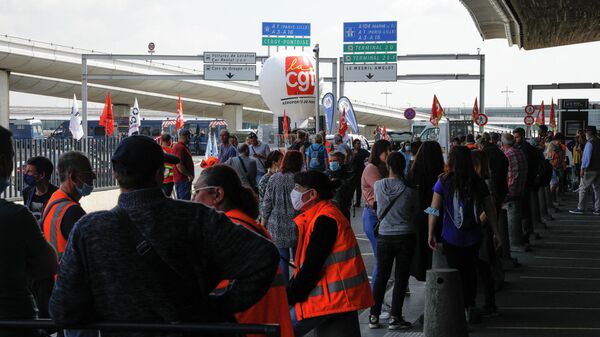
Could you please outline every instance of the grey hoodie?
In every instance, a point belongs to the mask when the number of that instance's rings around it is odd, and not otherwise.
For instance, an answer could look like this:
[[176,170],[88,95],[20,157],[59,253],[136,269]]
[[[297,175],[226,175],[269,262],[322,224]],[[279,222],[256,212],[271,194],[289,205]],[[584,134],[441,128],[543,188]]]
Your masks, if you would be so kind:
[[418,209],[418,198],[417,191],[410,187],[406,186],[402,180],[398,179],[385,178],[378,181],[374,184],[375,199],[377,203],[377,215],[380,220],[385,210],[395,197],[402,193],[402,195],[396,200],[384,219],[380,222],[379,235],[398,235],[411,234],[415,232],[414,219]]

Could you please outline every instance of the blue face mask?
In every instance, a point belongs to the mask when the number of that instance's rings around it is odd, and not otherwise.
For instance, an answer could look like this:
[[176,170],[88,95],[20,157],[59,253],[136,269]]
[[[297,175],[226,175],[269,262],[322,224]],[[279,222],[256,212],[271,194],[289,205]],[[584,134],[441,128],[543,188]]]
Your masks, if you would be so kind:
[[410,151],[411,150],[411,146],[410,145],[406,145],[408,146],[405,146],[405,151]]
[[79,194],[83,197],[83,196],[87,196],[91,194],[93,190],[93,186],[91,185],[85,184],[87,183],[82,182],[82,187],[77,187],[76,185],[76,188]]
[[27,174],[24,174],[23,179],[24,183],[31,187],[34,187],[36,182],[35,177],[31,175]]
[[2,179],[4,180],[0,180],[0,193],[3,193],[10,184],[10,183],[9,179]]
[[333,161],[329,163],[329,167],[330,171],[336,171],[341,169],[341,167],[340,163],[336,161]]

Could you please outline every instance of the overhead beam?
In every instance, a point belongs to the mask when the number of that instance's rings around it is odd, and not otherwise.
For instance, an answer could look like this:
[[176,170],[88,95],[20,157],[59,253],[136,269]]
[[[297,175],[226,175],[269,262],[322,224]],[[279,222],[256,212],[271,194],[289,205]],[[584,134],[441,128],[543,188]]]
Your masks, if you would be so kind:
[[563,83],[541,84],[535,84],[527,86],[527,105],[532,104],[532,95],[534,90],[566,90],[589,89],[600,89],[600,83],[596,82],[591,83]]

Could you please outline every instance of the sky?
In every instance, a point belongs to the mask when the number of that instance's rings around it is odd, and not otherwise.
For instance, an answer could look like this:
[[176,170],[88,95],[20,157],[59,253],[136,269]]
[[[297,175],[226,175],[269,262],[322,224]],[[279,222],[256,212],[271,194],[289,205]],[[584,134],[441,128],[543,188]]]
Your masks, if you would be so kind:
[[[516,46],[510,47],[505,39],[483,41],[465,7],[457,0],[336,1],[242,0],[212,1],[172,0],[168,1],[146,0],[1,0],[0,5],[0,33],[9,35],[82,48],[114,53],[146,54],[148,42],[155,42],[157,54],[199,54],[205,51],[252,51],[265,56],[268,48],[261,46],[261,22],[311,22],[311,44],[319,43],[322,57],[342,57],[343,23],[361,21],[398,21],[398,54],[469,53],[475,54],[479,51],[486,56],[485,100],[487,106],[506,106],[506,95],[502,91],[510,89],[509,106],[523,106],[526,102],[526,88],[528,84],[544,84],[560,82],[597,82],[600,75],[600,42],[589,43],[530,51],[520,50]],[[345,93],[350,99],[385,105],[385,96],[381,92],[389,92],[388,105],[401,108],[409,106],[425,107],[431,105],[433,94],[437,96],[444,107],[471,107],[475,98],[479,95],[479,81],[411,81],[407,82],[367,83],[347,83]],[[398,64],[398,74],[455,73],[479,73],[478,61],[441,61],[413,62],[404,61]],[[600,90],[581,90],[577,91],[534,91],[534,103],[553,98],[587,98],[600,101]],[[70,106],[68,100],[11,92],[11,105]],[[323,65],[323,73],[327,74],[327,65]]]

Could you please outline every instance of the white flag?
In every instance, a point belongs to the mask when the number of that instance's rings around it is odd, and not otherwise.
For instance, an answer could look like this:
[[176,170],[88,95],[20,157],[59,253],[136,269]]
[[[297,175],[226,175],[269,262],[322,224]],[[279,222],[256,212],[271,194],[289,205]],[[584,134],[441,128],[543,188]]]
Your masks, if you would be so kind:
[[135,98],[134,105],[130,111],[129,126],[128,136],[132,136],[135,132],[139,134],[140,122],[140,113],[137,98]]
[[214,156],[217,157],[219,156],[219,146],[217,140],[216,134],[213,134],[213,146]]
[[76,95],[74,94],[72,109],[70,116],[69,130],[70,130],[74,139],[79,140],[83,137],[84,133],[82,125],[82,122],[80,114],[78,110]]
[[205,159],[209,159],[208,158],[213,156],[213,152],[212,139],[211,135],[209,134],[207,138],[207,144],[205,154]]

